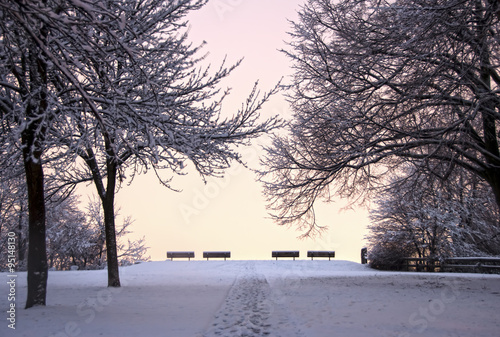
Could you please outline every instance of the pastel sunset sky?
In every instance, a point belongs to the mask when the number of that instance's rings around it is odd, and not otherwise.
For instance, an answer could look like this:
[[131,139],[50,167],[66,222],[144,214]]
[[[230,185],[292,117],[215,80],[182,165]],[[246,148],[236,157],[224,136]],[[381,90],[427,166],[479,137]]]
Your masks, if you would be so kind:
[[[347,203],[343,200],[317,206],[319,223],[329,228],[320,238],[298,240],[300,233],[293,228],[281,228],[268,217],[261,185],[252,171],[236,163],[222,179],[210,178],[205,185],[197,172],[188,166],[185,176],[174,176],[172,187],[183,191],[175,192],[160,185],[153,171],[135,178],[128,187],[126,183],[117,193],[116,205],[121,209],[121,216],[131,216],[135,221],[132,229],[135,237],[145,236],[151,258],[155,260],[165,260],[167,251],[186,250],[195,251],[197,259],[201,259],[203,250],[228,250],[232,252],[232,259],[271,259],[271,250],[300,250],[302,258],[306,258],[306,250],[336,250],[336,259],[359,261],[368,222],[366,209],[360,208],[341,210]],[[223,113],[230,115],[236,112],[258,79],[261,91],[269,91],[282,77],[286,83],[291,72],[289,59],[278,50],[285,48],[290,24],[287,20],[295,20],[303,0],[211,0],[202,9],[189,15],[189,35],[195,46],[206,40],[203,51],[208,54],[206,61],[216,69],[226,56],[229,65],[244,57],[243,63],[222,83],[223,88],[231,87],[232,91],[223,107]],[[278,94],[267,103],[261,113],[263,118],[278,114],[284,118],[291,118],[291,113],[288,104],[282,94]],[[241,149],[244,159],[250,168],[258,168],[262,152],[260,145],[268,142],[264,137],[250,147]],[[84,193],[93,192],[93,186],[89,186]]]

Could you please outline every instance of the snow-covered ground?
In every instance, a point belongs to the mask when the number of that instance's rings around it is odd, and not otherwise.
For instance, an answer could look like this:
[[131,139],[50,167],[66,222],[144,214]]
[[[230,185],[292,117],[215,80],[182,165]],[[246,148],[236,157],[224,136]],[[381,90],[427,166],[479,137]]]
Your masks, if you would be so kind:
[[437,274],[380,272],[353,262],[332,260],[233,261],[178,261],[150,262],[121,268],[122,288],[116,289],[106,288],[106,271],[74,271],[49,273],[48,306],[23,310],[26,294],[26,273],[18,273],[15,283],[15,295],[17,300],[15,330],[8,328],[10,279],[7,273],[0,273],[0,306],[2,313],[0,336],[116,336],[120,337],[157,336],[177,337],[248,336],[304,337],[357,336],[394,336],[398,337],[421,336],[485,337],[500,336],[500,276],[469,274]]

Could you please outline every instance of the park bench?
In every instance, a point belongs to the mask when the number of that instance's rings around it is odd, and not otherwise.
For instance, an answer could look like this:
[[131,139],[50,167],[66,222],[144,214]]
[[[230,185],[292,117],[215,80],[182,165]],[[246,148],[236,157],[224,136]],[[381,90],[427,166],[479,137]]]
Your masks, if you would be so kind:
[[278,257],[292,257],[294,261],[296,257],[299,257],[299,251],[272,251],[272,257],[278,259]]
[[195,257],[195,255],[193,251],[167,251],[167,258],[169,258],[172,260],[175,258],[188,258],[190,261],[190,259]]
[[226,259],[231,257],[231,252],[229,251],[206,251],[204,252],[203,253],[203,258],[206,258],[208,262],[209,258],[224,258],[225,261]]
[[335,257],[335,251],[308,251],[307,253],[307,257],[311,257],[311,260],[315,259],[313,258],[316,257],[328,257],[329,259],[330,260]]

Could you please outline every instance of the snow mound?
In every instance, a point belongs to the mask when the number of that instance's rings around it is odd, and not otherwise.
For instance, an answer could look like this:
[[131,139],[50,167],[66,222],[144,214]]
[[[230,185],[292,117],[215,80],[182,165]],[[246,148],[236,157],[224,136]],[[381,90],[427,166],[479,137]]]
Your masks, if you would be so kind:
[[[377,271],[355,262],[319,260],[195,261],[165,261],[149,262],[121,268],[122,288],[107,288],[106,270],[49,272],[47,306],[23,310],[22,305],[26,297],[26,273],[18,273],[16,288],[17,305],[15,330],[8,328],[6,321],[0,327],[0,336],[70,336],[89,337],[100,336],[225,337],[304,337],[343,336],[355,337],[360,336],[458,336],[465,337],[496,336],[500,330],[500,275],[490,275],[402,273]],[[7,282],[0,282],[0,310],[6,314],[9,307]],[[0,277],[7,280],[7,274],[0,272]]]

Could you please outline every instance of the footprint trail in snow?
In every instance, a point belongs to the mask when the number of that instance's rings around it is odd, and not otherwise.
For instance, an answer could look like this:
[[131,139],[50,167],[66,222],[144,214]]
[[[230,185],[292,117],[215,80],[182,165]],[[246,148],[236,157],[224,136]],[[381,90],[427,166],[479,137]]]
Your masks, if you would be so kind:
[[273,304],[269,301],[270,293],[270,287],[265,277],[261,275],[256,275],[254,271],[239,276],[231,288],[225,301],[215,316],[215,318],[210,327],[202,337],[246,337],[271,336],[269,319],[273,311]]

